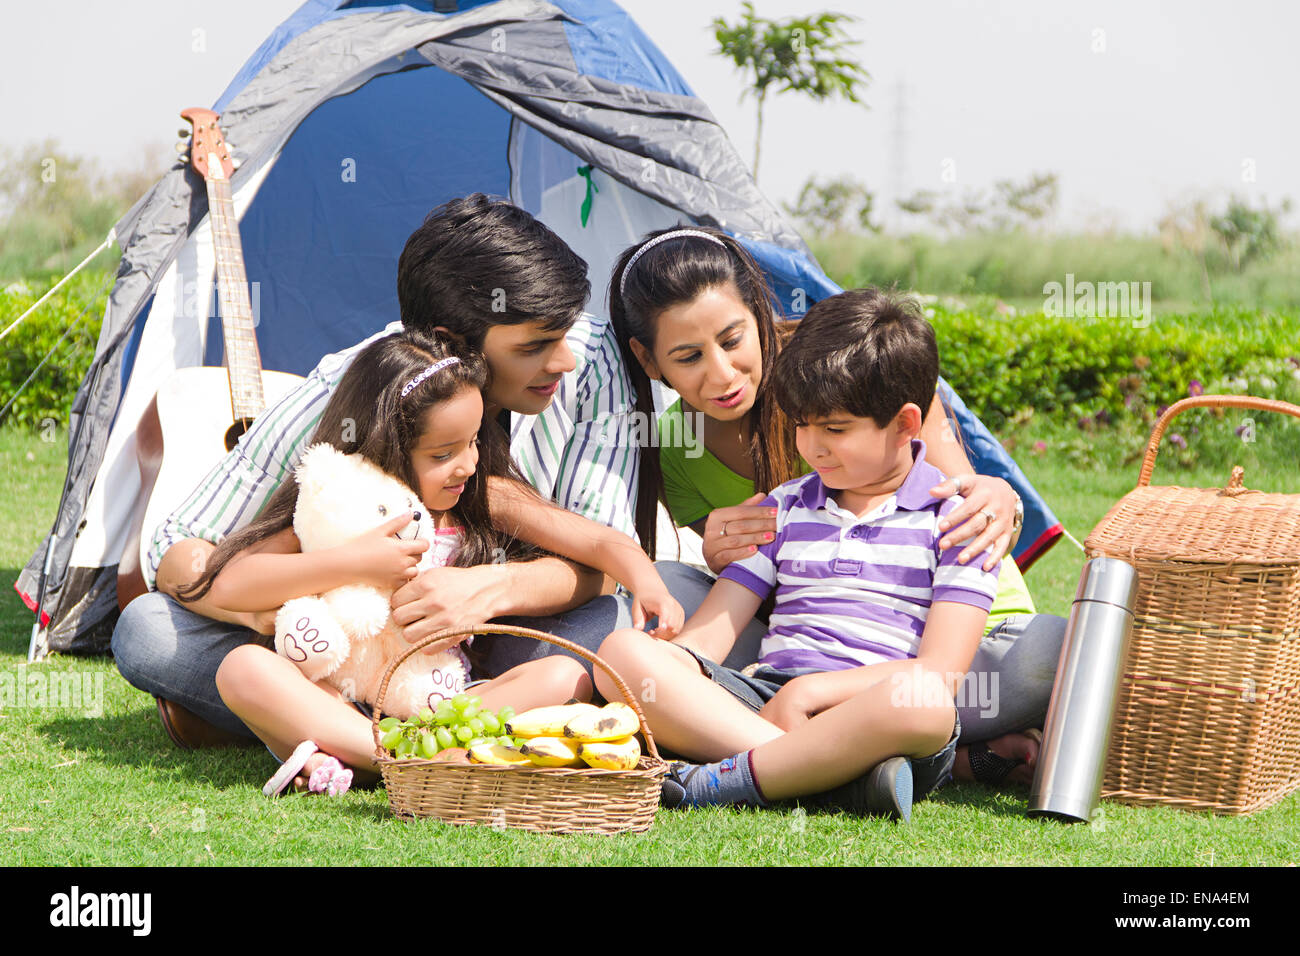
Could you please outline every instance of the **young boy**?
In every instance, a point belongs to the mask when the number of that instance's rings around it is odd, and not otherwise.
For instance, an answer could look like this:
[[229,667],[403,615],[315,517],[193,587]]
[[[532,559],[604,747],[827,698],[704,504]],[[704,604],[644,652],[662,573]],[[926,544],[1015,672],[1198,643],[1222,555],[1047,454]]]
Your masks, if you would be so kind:
[[[815,796],[805,802],[908,819],[913,795],[920,800],[949,775],[960,727],[953,698],[974,655],[996,588],[999,567],[982,571],[985,554],[959,565],[955,548],[940,553],[938,522],[962,500],[932,498],[926,491],[944,478],[925,458],[925,444],[917,437],[939,373],[935,335],[913,301],[872,289],[845,292],[814,305],[778,358],[771,387],[781,408],[795,422],[797,447],[814,472],[779,486],[765,502],[779,518],[776,538],[726,568],[700,608],[671,643],[628,628],[609,635],[599,652],[638,694],[652,731],[665,748],[704,764],[676,764],[664,787],[665,804],[690,806],[735,803],[760,806],[786,798]],[[720,666],[741,629],[775,588],[776,601],[758,663],[740,672]],[[610,699],[618,698],[608,679],[598,670],[596,685]]]

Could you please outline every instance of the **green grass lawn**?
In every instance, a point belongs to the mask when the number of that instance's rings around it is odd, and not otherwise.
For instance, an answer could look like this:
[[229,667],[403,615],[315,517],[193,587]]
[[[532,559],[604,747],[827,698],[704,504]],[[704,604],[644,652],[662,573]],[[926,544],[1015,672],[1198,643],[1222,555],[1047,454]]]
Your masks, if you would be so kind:
[[[924,865],[1280,865],[1300,860],[1300,794],[1250,818],[1232,818],[1104,804],[1094,824],[1074,827],[1025,818],[1027,791],[997,793],[973,786],[950,786],[916,809],[909,827],[839,815],[806,815],[801,811],[661,811],[650,833],[611,837],[552,837],[486,828],[456,828],[436,822],[403,823],[391,817],[383,790],[354,792],[335,800],[303,796],[268,802],[259,790],[275,763],[261,750],[186,752],[174,748],[161,732],[152,699],[124,683],[108,659],[55,658],[37,666],[45,670],[75,673],[103,686],[102,713],[93,717],[72,709],[5,707],[0,715],[0,862],[22,865],[384,864],[389,865],[919,864]],[[24,662],[32,617],[10,586],[48,528],[58,500],[66,459],[66,435],[48,443],[35,433],[0,428],[0,564],[6,584],[0,607],[0,670],[16,672]],[[1134,485],[1138,466],[1113,464],[1088,470],[1025,454],[1020,463],[1072,532],[1081,539],[1113,502]],[[1083,556],[1064,541],[1039,562],[1028,577],[1042,611],[1067,614]],[[1157,469],[1157,483],[1221,484],[1226,467],[1172,475]],[[1272,468],[1276,480],[1247,481],[1252,486],[1300,492],[1300,477],[1291,469]]]

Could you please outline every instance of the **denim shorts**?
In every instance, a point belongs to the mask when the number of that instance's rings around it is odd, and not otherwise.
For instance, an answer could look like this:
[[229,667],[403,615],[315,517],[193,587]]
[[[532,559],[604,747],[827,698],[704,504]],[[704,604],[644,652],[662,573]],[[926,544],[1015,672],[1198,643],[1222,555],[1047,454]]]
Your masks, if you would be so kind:
[[[757,714],[787,683],[804,672],[785,671],[760,663],[738,670],[718,664],[700,655],[688,647],[683,647],[697,662],[703,674],[731,694]],[[913,776],[913,800],[921,800],[950,779],[958,740],[961,733],[961,720],[954,707],[954,727],[948,743],[931,756],[910,758]]]

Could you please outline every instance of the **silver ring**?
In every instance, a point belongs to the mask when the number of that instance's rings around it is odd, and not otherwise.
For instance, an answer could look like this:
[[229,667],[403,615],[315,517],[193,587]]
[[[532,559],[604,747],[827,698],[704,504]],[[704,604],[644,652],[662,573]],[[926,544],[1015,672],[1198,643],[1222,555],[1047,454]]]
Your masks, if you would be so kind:
[[992,524],[996,519],[995,513],[990,510],[986,509],[979,512],[986,517],[987,521],[986,527]]
[[955,493],[961,494],[963,490],[964,476],[958,475],[951,479],[954,485]]

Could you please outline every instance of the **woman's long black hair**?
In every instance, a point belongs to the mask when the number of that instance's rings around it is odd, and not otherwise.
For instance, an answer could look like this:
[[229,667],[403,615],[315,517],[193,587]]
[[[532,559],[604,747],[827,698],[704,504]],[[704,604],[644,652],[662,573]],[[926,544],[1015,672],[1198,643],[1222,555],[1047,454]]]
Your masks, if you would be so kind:
[[[354,358],[335,389],[308,444],[329,443],[346,454],[359,454],[419,494],[419,482],[411,463],[411,453],[421,437],[426,412],[465,388],[484,389],[488,376],[487,364],[479,353],[460,349],[456,342],[408,330],[373,341]],[[461,527],[461,544],[453,565],[465,567],[532,553],[532,549],[494,529],[487,494],[489,476],[511,478],[527,486],[510,457],[504,433],[493,422],[485,421],[479,433],[479,464],[451,512]],[[295,479],[285,478],[254,522],[223,540],[209,558],[202,576],[177,590],[181,601],[195,601],[208,593],[216,576],[237,553],[291,526],[300,488]],[[428,377],[403,397],[402,388],[432,364],[453,354],[461,360]]]
[[[777,326],[775,298],[760,268],[737,239],[710,227],[689,226],[691,230],[707,233],[719,242],[697,236],[683,236],[664,241],[641,255],[624,281],[628,261],[648,240],[683,227],[654,231],[619,256],[609,287],[609,311],[625,365],[636,392],[636,407],[646,421],[655,421],[651,382],[631,348],[634,338],[649,352],[653,351],[659,314],[675,305],[692,302],[708,289],[732,284],[756,319],[762,359],[762,380],[749,416],[750,427],[746,436],[756,489],[767,491],[797,476],[798,455],[792,425],[776,405],[767,386],[781,342],[792,329]],[[651,557],[655,556],[657,505],[664,497],[662,473],[657,454],[641,454],[635,526],[643,547]]]

